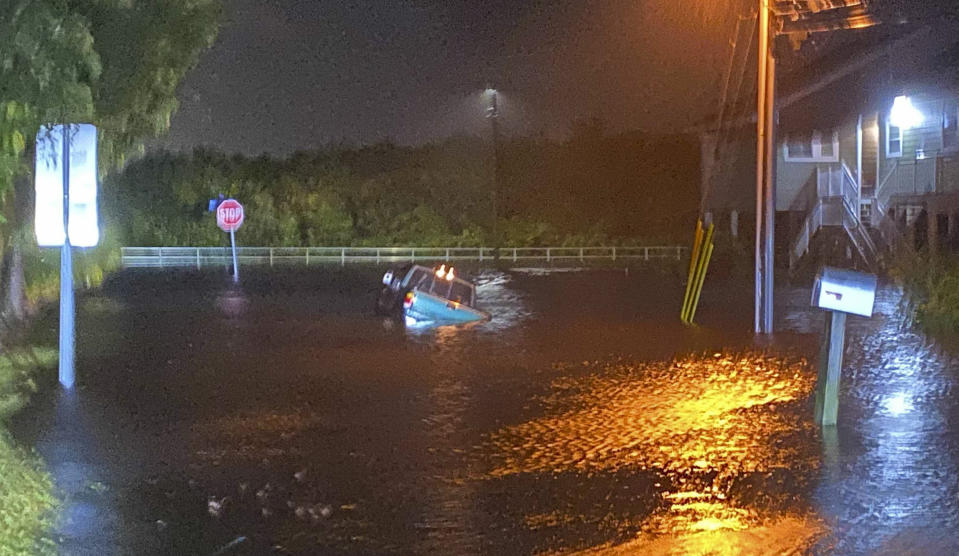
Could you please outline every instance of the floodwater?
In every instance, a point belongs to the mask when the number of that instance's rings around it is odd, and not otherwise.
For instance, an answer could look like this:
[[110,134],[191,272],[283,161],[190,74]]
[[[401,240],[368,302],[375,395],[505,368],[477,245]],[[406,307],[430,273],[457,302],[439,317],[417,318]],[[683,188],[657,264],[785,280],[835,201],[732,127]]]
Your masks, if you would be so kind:
[[[492,322],[465,328],[410,329],[371,313],[381,267],[246,271],[236,287],[222,273],[122,272],[78,303],[78,388],[63,395],[52,384],[13,425],[20,440],[36,445],[49,464],[65,502],[57,537],[64,554],[409,554],[524,554],[537,553],[636,554],[959,554],[959,402],[952,394],[959,365],[952,354],[909,328],[899,293],[883,286],[873,319],[849,318],[838,428],[822,434],[810,419],[822,314],[809,307],[808,288],[780,287],[777,336],[760,342],[752,337],[750,284],[707,282],[696,329],[678,323],[682,293],[678,271],[631,270],[474,272],[482,305],[494,315]],[[40,335],[53,343],[56,321],[44,320]]]

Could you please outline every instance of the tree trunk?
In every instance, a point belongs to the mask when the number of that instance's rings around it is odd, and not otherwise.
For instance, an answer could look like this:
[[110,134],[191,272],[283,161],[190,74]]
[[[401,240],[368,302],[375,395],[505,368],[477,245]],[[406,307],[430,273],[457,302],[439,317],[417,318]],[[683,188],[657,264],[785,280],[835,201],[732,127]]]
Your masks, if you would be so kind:
[[[5,314],[18,320],[22,319],[27,313],[26,283],[24,271],[23,252],[25,242],[32,241],[33,205],[33,180],[31,172],[26,172],[14,179],[13,194],[8,196],[4,212],[7,219],[8,241],[3,258],[3,285],[4,289],[3,308]],[[28,154],[32,157],[32,151]]]
[[25,279],[24,275],[22,251],[21,246],[17,240],[8,251],[7,264],[9,271],[7,276],[8,278],[6,285],[6,299],[5,301],[7,314],[17,320],[21,320],[25,317],[26,310]]

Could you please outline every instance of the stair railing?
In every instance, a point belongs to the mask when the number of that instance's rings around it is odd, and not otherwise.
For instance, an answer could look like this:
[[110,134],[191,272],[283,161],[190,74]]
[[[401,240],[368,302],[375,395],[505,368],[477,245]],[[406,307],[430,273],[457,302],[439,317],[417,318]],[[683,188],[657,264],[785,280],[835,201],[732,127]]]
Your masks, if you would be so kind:
[[894,159],[893,163],[883,178],[876,187],[875,194],[876,203],[879,205],[879,209],[882,214],[885,214],[888,208],[888,204],[894,191],[888,186],[893,176],[897,174],[899,163],[898,159]]
[[808,212],[789,252],[790,260],[790,267],[794,267],[796,263],[808,250],[811,239],[822,226],[822,200],[819,198]]

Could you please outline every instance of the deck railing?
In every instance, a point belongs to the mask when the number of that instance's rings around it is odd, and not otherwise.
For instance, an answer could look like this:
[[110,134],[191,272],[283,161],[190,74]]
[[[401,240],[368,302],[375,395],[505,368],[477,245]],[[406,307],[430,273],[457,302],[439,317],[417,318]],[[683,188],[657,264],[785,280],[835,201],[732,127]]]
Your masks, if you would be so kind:
[[[497,251],[490,247],[238,247],[238,264],[291,265],[416,262],[455,261],[493,261]],[[499,248],[500,261],[519,263],[539,263],[556,264],[616,261],[681,260],[687,251],[687,247],[677,246],[593,247],[535,247]],[[200,269],[207,266],[230,264],[232,259],[230,247],[123,247],[121,251],[123,267],[192,267]]]

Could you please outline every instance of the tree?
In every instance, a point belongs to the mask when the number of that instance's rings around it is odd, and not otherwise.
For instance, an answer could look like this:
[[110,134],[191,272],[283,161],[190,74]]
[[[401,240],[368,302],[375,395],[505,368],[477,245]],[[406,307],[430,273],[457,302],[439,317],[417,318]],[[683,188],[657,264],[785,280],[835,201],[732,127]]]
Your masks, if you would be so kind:
[[[6,291],[13,292],[22,270],[20,248],[33,240],[29,230],[31,189],[30,171],[34,137],[42,124],[88,120],[99,127],[101,171],[117,166],[148,137],[154,137],[167,130],[172,112],[176,109],[176,87],[204,49],[211,45],[216,33],[220,4],[218,0],[0,0],[0,123],[0,204],[5,223],[0,231]],[[13,295],[8,304],[18,313],[22,296]],[[16,196],[10,196],[16,183]]]
[[159,0],[141,1],[119,0],[85,0],[72,2],[77,12],[87,19],[103,69],[102,74],[93,86],[96,122],[104,133],[100,150],[101,159],[109,164],[120,164],[131,151],[138,150],[143,139],[161,135],[168,130],[171,117],[177,108],[176,89],[186,74],[197,62],[200,54],[213,43],[217,33],[220,10],[220,0]]
[[94,40],[83,18],[69,11],[64,2],[35,0],[5,0],[0,3],[0,34],[4,39],[0,44],[0,199],[8,192],[15,176],[23,172],[23,157],[42,122],[89,119],[93,113],[92,83],[99,77],[101,69],[99,57],[93,47]]

